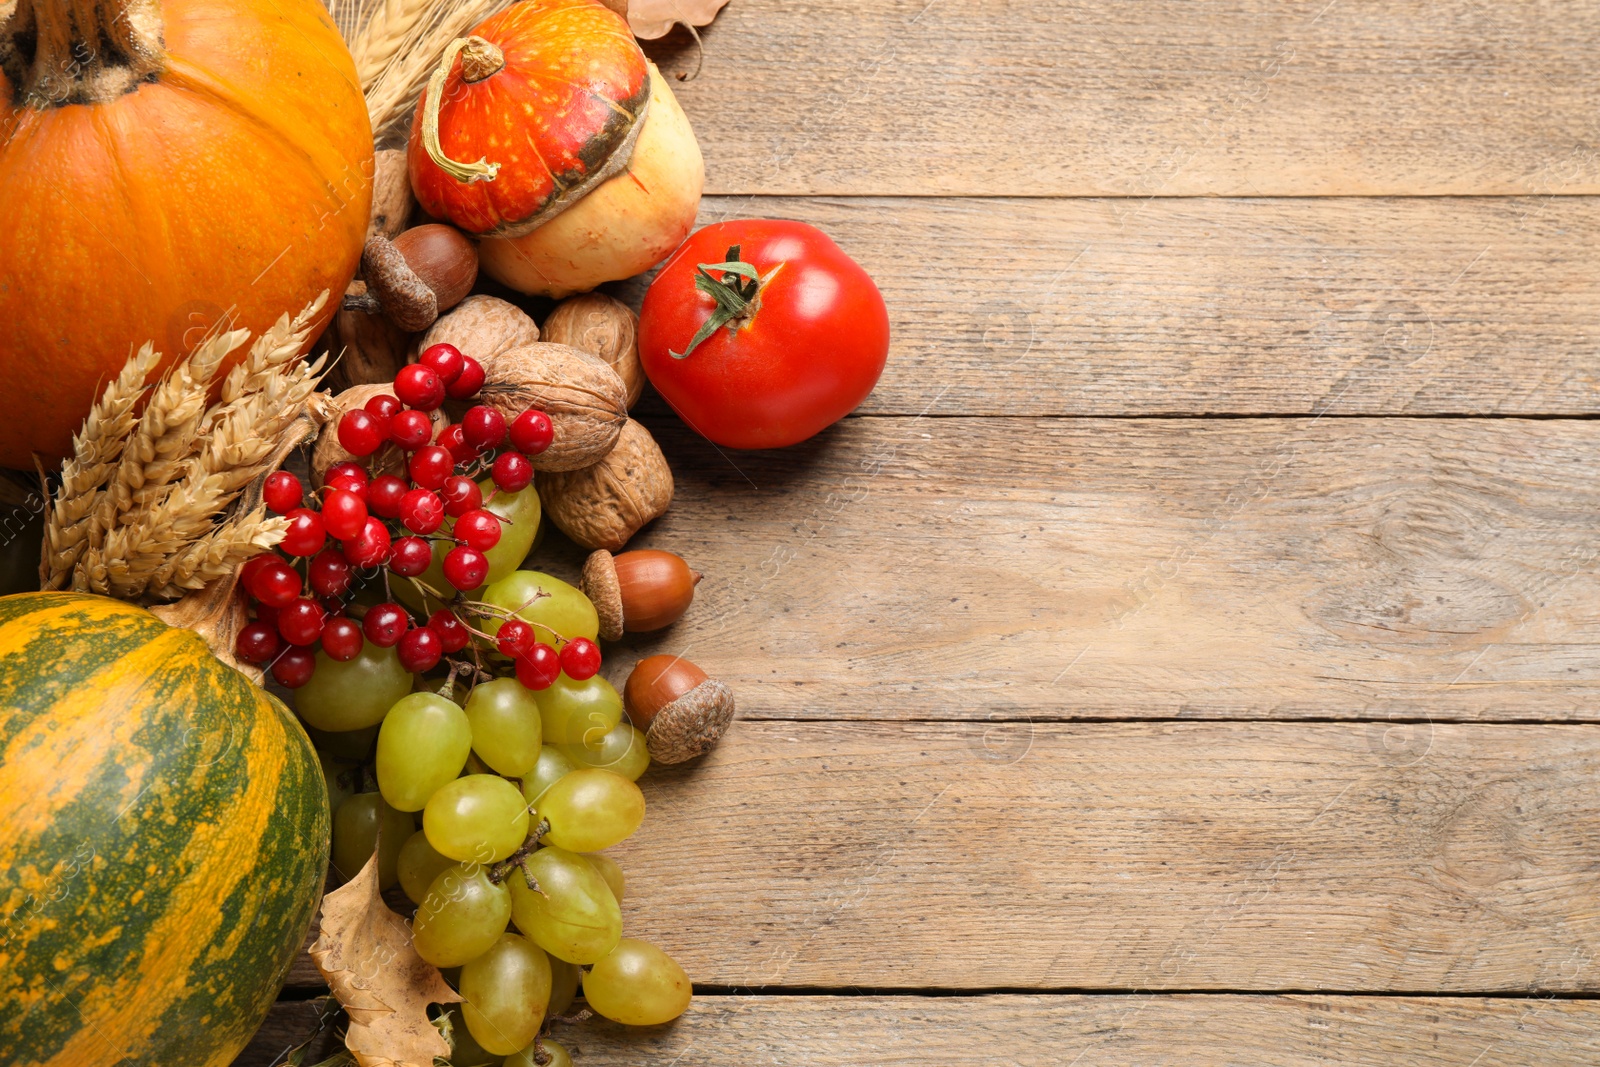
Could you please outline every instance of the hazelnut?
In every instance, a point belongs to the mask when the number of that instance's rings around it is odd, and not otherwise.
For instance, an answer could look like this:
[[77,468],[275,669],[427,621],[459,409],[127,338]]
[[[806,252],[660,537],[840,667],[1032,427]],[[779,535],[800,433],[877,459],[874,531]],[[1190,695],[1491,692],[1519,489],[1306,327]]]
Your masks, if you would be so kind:
[[437,223],[414,227],[399,234],[392,242],[378,233],[368,238],[363,254],[361,267],[370,292],[384,312],[402,329],[413,332],[427,329],[443,312],[456,305],[469,293],[477,277],[478,257],[475,245],[455,228]]
[[655,655],[640,661],[633,669],[624,686],[624,704],[632,724],[644,732],[652,761],[669,764],[680,763],[703,754],[716,744],[732,720],[735,711],[732,693],[724,683],[709,678],[700,668],[684,658],[670,655]]
[[628,307],[614,298],[598,291],[570,297],[559,304],[545,320],[542,337],[548,341],[569,345],[597,356],[611,366],[622,380],[627,390],[627,407],[632,408],[640,398],[646,379],[638,354],[637,341],[638,316]]
[[675,553],[652,549],[629,551],[616,556],[601,548],[590,555],[583,569],[580,588],[593,603],[599,615],[600,637],[616,641],[625,632],[647,632],[661,629],[680,619],[692,601],[695,587],[703,575],[692,570]]

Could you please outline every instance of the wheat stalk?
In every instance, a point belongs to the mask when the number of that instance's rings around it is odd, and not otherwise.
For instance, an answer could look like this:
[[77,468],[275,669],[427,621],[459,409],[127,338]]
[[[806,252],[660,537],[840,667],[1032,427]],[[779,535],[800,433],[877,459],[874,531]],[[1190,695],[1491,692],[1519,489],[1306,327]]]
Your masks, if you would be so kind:
[[184,458],[181,472],[167,492],[121,517],[120,525],[109,531],[102,547],[91,546],[85,555],[85,580],[90,591],[126,598],[173,585],[175,573],[190,577],[203,558],[214,569],[225,565],[222,557],[195,555],[194,550],[215,533],[216,517],[232,505],[246,485],[269,472],[265,469],[285,428],[303,413],[326,362],[320,359],[309,365],[300,359],[313,320],[327,300],[325,292],[292,319],[286,313],[253,343],[245,359],[230,371],[223,383],[220,403],[195,420],[198,449]]
[[[396,123],[410,117],[430,77],[451,41],[464,35],[479,22],[510,4],[511,0],[427,0],[419,4],[412,25],[402,28],[399,23],[383,28],[386,37],[398,34],[399,42],[370,83],[362,79],[374,136],[377,140]],[[356,36],[358,44],[366,34],[365,29]]]
[[[314,393],[327,361],[306,362],[300,357],[328,295],[325,291],[293,318],[286,314],[254,341],[245,357],[222,379],[219,402],[206,406],[224,360],[250,337],[247,331],[216,332],[151,388],[142,383],[161,358],[147,345],[126,367],[87,421],[64,471],[63,488],[48,519],[44,565],[49,589],[63,587],[129,599],[171,598],[232,573],[243,561],[280,542],[288,527],[285,519],[267,518],[253,495],[247,515],[226,515],[247,488],[277,465],[287,448],[292,424],[309,416],[320,423],[326,412]],[[144,414],[135,421],[132,411],[139,398],[149,394]]]
[[147,508],[160,499],[181,472],[198,439],[211,385],[224,358],[250,338],[248,331],[219,332],[205,339],[188,358],[180,362],[157,384],[123,453],[116,477],[109,482],[110,496],[97,515],[99,527],[109,530],[117,516],[138,507]]
[[163,358],[148,342],[130,357],[117,378],[107,385],[73,442],[73,454],[63,463],[61,485],[47,513],[43,557],[41,563],[41,589],[63,589],[88,543],[93,513],[104,494],[104,487],[116,469],[135,418],[133,409],[147,391],[146,380]]
[[281,542],[290,525],[286,518],[268,518],[264,509],[258,508],[246,516],[227,521],[166,559],[152,574],[145,584],[151,595],[159,599],[176,598],[234,572],[247,560]]
[[407,39],[438,4],[440,0],[385,0],[369,15],[350,41],[350,48],[362,89],[368,90],[400,51]]

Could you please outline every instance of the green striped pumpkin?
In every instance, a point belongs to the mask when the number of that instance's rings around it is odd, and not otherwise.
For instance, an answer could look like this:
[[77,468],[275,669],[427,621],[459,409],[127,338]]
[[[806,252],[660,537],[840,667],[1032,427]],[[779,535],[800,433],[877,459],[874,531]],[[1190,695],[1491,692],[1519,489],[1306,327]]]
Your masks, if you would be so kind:
[[37,592],[0,598],[0,936],[0,1065],[62,1067],[227,1065],[248,1041],[269,1008],[305,936],[323,883],[330,826],[326,790],[310,740],[281,702],[214,657],[198,634],[167,625],[138,607],[95,596]]

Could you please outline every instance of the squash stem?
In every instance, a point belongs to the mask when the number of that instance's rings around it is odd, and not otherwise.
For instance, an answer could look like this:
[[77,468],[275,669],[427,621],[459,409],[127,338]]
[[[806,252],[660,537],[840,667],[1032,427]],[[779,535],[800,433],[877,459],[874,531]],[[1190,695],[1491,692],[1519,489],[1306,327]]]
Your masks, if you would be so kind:
[[[425,97],[422,121],[422,140],[424,149],[435,164],[448,175],[460,182],[468,183],[495,179],[501,164],[481,159],[472,163],[463,163],[451,159],[443,152],[439,135],[439,114],[445,85],[458,57],[470,44],[482,51],[482,46],[499,51],[492,43],[474,35],[452,41],[445,51],[440,63],[430,78]],[[499,61],[503,67],[503,55]]]
[[18,0],[0,27],[0,70],[19,90],[19,102],[38,111],[65,105],[99,103],[133,91],[165,70],[166,58],[162,38],[163,24],[158,0],[94,0],[75,3],[70,0]]

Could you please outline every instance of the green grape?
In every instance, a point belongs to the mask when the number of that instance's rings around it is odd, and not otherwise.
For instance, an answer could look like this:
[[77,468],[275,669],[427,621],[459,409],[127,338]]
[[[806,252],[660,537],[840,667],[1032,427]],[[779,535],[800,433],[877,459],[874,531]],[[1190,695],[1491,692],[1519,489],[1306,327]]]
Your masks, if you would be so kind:
[[346,662],[335,661],[319,650],[315,656],[315,669],[310,681],[295,691],[295,705],[301,717],[312,726],[325,731],[352,731],[374,726],[382,720],[394,703],[412,690],[412,677],[401,664],[394,648],[380,648],[371,642],[365,642],[356,657]]
[[483,954],[463,965],[459,983],[464,1018],[472,1035],[485,1050],[498,1055],[510,1055],[531,1044],[538,1032],[546,1011],[551,990],[551,970],[548,958],[542,950],[523,936],[505,932]]
[[358,762],[367,762],[372,758],[378,731],[377,724],[358,730],[329,732],[307,725],[306,731],[317,750],[341,759]]
[[640,940],[625,938],[582,977],[582,986],[587,1005],[599,1015],[618,1023],[639,1026],[657,1025],[675,1019],[687,1009],[692,995],[691,983],[682,968],[671,957],[655,946]]
[[319,751],[319,761],[327,789],[330,811],[337,811],[344,800],[356,792],[360,782],[361,768],[359,764]]
[[536,805],[539,799],[549,787],[574,768],[572,761],[562,752],[553,746],[544,744],[541,748],[536,766],[522,777],[522,788],[523,794],[528,803]]
[[498,862],[512,855],[526,840],[529,828],[529,812],[526,802],[515,785],[499,776],[476,774],[458,778],[440,787],[428,801],[424,810],[423,826],[430,844],[440,853],[458,860],[472,860],[482,863]]
[[429,886],[413,920],[413,935],[416,951],[424,960],[438,967],[462,966],[488,950],[505,931],[511,916],[511,900],[506,885],[491,882],[486,868],[474,863],[453,864],[437,875]]
[[620,903],[624,897],[626,879],[621,867],[615,860],[601,852],[584,853],[585,857],[602,877],[612,891],[614,898]]
[[[489,565],[485,586],[498,582],[514,573],[531,551],[543,512],[536,489],[532,484],[512,495],[497,491],[491,478],[478,482],[485,500],[483,508],[501,519],[501,537],[497,544],[485,552]],[[444,578],[443,559],[456,546],[451,539],[455,520],[447,517],[433,543],[433,560],[417,581],[440,594],[453,594],[454,590]],[[396,598],[414,610],[428,615],[443,604],[436,595],[425,597],[412,581],[401,579],[391,583]],[[475,592],[468,592],[469,598],[480,599]]]
[[[491,478],[478,482],[485,500],[484,508],[501,519],[501,539],[485,552],[489,565],[485,586],[492,585],[516,572],[531,551],[542,521],[542,506],[535,487],[531,484],[516,493],[508,494],[497,490]],[[455,546],[436,542],[436,558],[442,559],[442,555]],[[449,525],[453,529],[453,519]]]
[[498,773],[511,777],[521,777],[536,766],[540,754],[542,727],[538,705],[531,692],[514,678],[501,678],[477,685],[466,701],[465,711],[471,727],[473,750],[486,765]]
[[[539,640],[554,645],[556,634],[564,641],[580,636],[595,640],[598,633],[598,616],[593,605],[583,593],[574,586],[542,572],[518,570],[486,587],[478,599],[510,612],[535,626]],[[502,620],[494,617],[483,620],[483,629],[492,635],[498,632]]]
[[[568,1052],[560,1043],[545,1037],[535,1045],[531,1045],[514,1055],[507,1057],[503,1062],[503,1067],[572,1067],[572,1061]],[[536,1058],[538,1052],[541,1047],[548,1057],[542,1065]],[[557,1013],[552,1009],[551,1015]]]
[[549,820],[550,827],[545,839],[551,844],[576,852],[592,852],[608,848],[623,841],[637,830],[644,818],[645,804],[643,794],[635,783],[611,771],[595,768],[579,768],[564,776],[544,794],[538,807],[541,817]]
[[513,868],[506,880],[512,895],[513,919],[520,930],[553,956],[574,964],[593,963],[611,950],[621,936],[621,916],[619,906],[602,876],[583,856],[557,847],[547,847],[534,852],[525,863],[539,890],[530,889],[521,867]]
[[611,684],[599,675],[578,682],[563,673],[549,688],[534,694],[540,709],[544,742],[548,744],[568,745],[588,742],[599,745],[607,734],[620,723],[623,712],[622,699]]
[[601,768],[613,771],[632,781],[638,781],[650,763],[645,734],[624,719],[602,737],[596,746],[586,742],[560,746],[562,751],[577,765]]
[[407,897],[415,904],[421,904],[433,880],[446,869],[455,866],[457,861],[439,854],[427,841],[425,831],[418,830],[411,835],[402,846],[397,859],[397,872],[400,884]]
[[448,1029],[441,1027],[441,1032],[446,1034],[451,1050],[449,1061],[451,1067],[492,1067],[502,1062],[502,1058],[484,1050],[472,1036],[463,1019],[460,1010],[453,1010],[445,1013],[444,1020]]
[[387,805],[378,793],[357,793],[346,798],[334,813],[330,864],[345,882],[354,878],[371,856],[381,828],[382,832],[378,863],[380,889],[387,889],[398,882],[397,861],[402,846],[416,829],[411,813],[398,811]]
[[577,966],[551,955],[550,962],[552,973],[552,990],[547,1015],[552,1016],[564,1013],[572,1004],[576,994],[581,972]]
[[380,791],[392,806],[409,811],[421,810],[435,791],[457,777],[467,759],[471,743],[471,727],[462,708],[435,694],[413,693],[397,700],[383,722],[377,743],[376,772]]

